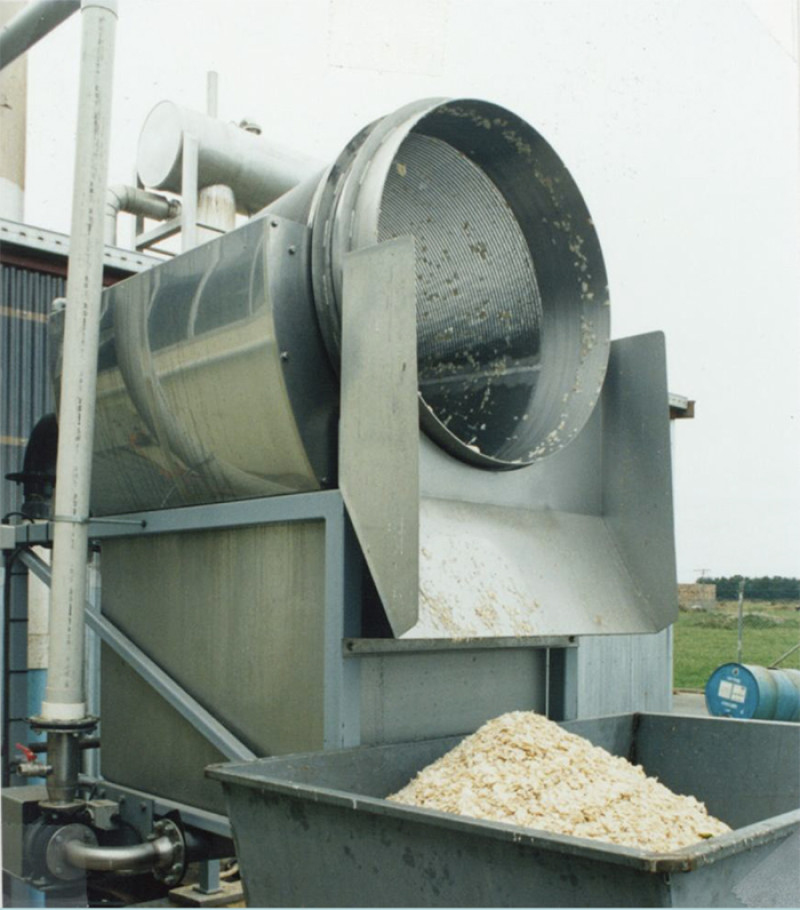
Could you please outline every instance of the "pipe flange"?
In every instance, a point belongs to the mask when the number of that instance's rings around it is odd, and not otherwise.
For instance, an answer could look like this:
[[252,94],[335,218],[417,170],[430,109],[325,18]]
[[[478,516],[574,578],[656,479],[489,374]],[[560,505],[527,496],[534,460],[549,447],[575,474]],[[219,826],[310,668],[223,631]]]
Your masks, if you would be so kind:
[[82,799],[76,799],[69,801],[57,801],[43,800],[38,803],[39,807],[47,812],[54,813],[58,816],[67,816],[74,815],[86,808],[86,801]]
[[99,717],[91,716],[87,716],[83,718],[66,720],[55,720],[49,719],[39,716],[32,716],[27,721],[34,731],[38,733],[61,732],[88,732],[94,729],[99,723]]
[[82,877],[86,874],[84,869],[78,867],[69,862],[66,856],[66,848],[69,843],[76,841],[91,847],[97,847],[98,841],[93,831],[87,825],[76,823],[70,823],[58,829],[49,840],[46,849],[46,862],[48,871],[56,878],[62,881],[74,881]]
[[170,887],[178,885],[185,875],[187,864],[185,841],[181,828],[172,820],[165,818],[156,822],[152,834],[148,837],[148,841],[154,841],[163,837],[168,838],[171,843],[172,849],[165,857],[163,863],[156,866],[153,871],[154,878]]

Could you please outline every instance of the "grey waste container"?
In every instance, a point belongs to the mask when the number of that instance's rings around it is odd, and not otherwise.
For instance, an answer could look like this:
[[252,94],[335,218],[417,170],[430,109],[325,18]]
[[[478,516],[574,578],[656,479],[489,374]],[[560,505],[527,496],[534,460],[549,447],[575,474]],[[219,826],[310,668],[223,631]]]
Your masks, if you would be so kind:
[[568,729],[637,763],[676,792],[693,794],[733,828],[733,832],[670,854],[658,854],[388,803],[383,797],[404,785],[415,773],[457,744],[459,737],[263,759],[252,762],[211,766],[208,775],[223,782],[249,906],[800,906],[800,729],[796,724],[649,714],[628,714],[563,724]]

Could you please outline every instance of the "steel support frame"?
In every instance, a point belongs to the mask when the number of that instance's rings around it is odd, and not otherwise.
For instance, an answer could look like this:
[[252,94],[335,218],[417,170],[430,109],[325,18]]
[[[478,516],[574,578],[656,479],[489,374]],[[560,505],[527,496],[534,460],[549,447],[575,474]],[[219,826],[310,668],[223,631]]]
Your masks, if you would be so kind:
[[[148,230],[137,233],[135,240],[135,247],[137,251],[142,251],[154,248],[157,243],[173,236],[181,231],[183,223],[183,217],[179,216],[163,222]],[[164,253],[168,251],[159,249],[159,252]],[[174,255],[172,252],[168,255]]]
[[[149,512],[132,513],[90,521],[89,538],[93,545],[105,540],[303,521],[323,521],[325,545],[324,746],[327,750],[360,745],[360,656],[379,653],[508,647],[547,651],[546,701],[548,714],[561,721],[575,716],[574,665],[577,645],[571,637],[548,637],[460,641],[360,639],[359,552],[340,491],[332,490]],[[87,611],[87,625],[193,726],[232,760],[248,760],[256,756],[96,608]],[[188,824],[217,835],[230,837],[230,827],[225,817],[102,780],[102,775],[84,778],[109,798],[122,799],[124,804],[147,807],[137,809],[139,818],[178,810]],[[48,523],[16,527],[16,545],[26,547],[51,542],[51,527]],[[49,584],[49,566],[28,550],[19,557],[27,569]]]
[[93,787],[95,796],[105,799],[110,799],[120,803],[120,816],[137,830],[143,838],[152,833],[152,818],[166,815],[172,812],[178,812],[184,824],[223,838],[232,839],[232,830],[228,817],[190,805],[158,796],[123,785],[107,782],[101,778],[96,779],[87,775],[81,777],[81,783]]
[[[325,527],[325,667],[324,748],[339,748],[359,744],[358,680],[359,672],[358,661],[343,661],[342,640],[358,633],[356,573],[347,571],[355,552],[344,504],[338,491],[321,492],[122,515],[90,522],[89,537],[94,545],[110,538],[134,537],[301,521],[323,520]],[[87,626],[230,760],[249,760],[257,756],[194,699],[97,609],[88,609],[86,617]],[[17,530],[17,543],[23,547],[49,543],[51,535],[51,525],[21,525]],[[25,567],[46,583],[50,584],[50,568],[38,556],[27,550],[19,557]],[[200,813],[198,828],[206,825],[208,813]],[[125,789],[103,784],[108,791]]]
[[[70,243],[70,236],[42,228],[30,226],[0,217],[0,243],[31,250],[54,254],[65,257],[69,255]],[[129,273],[144,271],[162,263],[163,259],[113,246],[105,245],[103,260],[105,267],[119,270]]]
[[[165,700],[229,758],[245,761],[257,757],[236,738],[125,635],[99,611],[94,610],[87,604],[86,622],[88,627],[143,678],[151,686],[163,696]],[[45,583],[49,585],[51,577],[49,567],[34,554],[27,552],[21,556],[22,561]]]

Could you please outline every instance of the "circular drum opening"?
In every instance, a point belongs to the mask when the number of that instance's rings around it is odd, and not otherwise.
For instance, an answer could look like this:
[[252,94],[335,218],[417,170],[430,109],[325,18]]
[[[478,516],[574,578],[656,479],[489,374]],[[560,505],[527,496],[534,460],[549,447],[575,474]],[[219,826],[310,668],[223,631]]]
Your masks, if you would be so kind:
[[509,462],[524,456],[525,443],[517,425],[528,420],[528,406],[534,395],[541,366],[542,303],[532,258],[520,225],[497,187],[473,161],[442,140],[412,132],[402,143],[386,181],[379,219],[379,241],[411,233],[416,239],[416,256],[419,393],[430,416],[469,451]]
[[513,468],[532,463],[562,448],[580,431],[594,408],[608,361],[609,312],[605,270],[595,230],[580,192],[558,156],[534,129],[506,109],[477,100],[414,105],[372,125],[353,141],[333,169],[336,179],[322,194],[321,210],[330,212],[326,222],[328,280],[320,285],[323,318],[333,310],[338,318],[341,281],[339,270],[343,251],[409,234],[415,238],[418,369],[422,427],[438,444],[465,461],[490,468]]

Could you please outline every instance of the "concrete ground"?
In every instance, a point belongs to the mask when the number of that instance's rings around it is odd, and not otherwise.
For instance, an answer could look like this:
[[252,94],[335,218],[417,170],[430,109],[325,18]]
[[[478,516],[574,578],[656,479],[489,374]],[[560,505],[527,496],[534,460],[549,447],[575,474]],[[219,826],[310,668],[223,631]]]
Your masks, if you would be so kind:
[[676,690],[673,694],[673,702],[672,713],[679,714],[701,716],[709,716],[705,702],[705,697],[703,693]]

